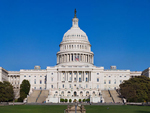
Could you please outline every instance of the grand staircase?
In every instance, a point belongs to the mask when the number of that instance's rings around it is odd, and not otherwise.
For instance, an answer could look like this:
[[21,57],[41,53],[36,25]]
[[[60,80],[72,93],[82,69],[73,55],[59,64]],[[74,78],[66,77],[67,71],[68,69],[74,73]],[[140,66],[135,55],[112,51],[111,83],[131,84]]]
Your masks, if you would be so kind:
[[47,96],[48,98],[48,92],[49,94],[48,90],[34,90],[29,96],[27,99],[27,103],[41,103],[45,101],[46,101]]
[[122,99],[119,97],[119,95],[116,90],[110,90],[110,92],[113,98],[115,103],[123,103]]
[[107,103],[113,103],[113,100],[108,90],[102,90],[102,95],[104,99],[104,102]]
[[38,100],[37,98],[37,103],[44,103],[42,102],[46,101],[47,96],[48,98],[49,91],[47,90],[42,90],[40,95],[39,96]]
[[119,97],[119,95],[116,90],[102,90],[102,95],[104,99],[104,102],[107,103],[123,103],[122,99]]

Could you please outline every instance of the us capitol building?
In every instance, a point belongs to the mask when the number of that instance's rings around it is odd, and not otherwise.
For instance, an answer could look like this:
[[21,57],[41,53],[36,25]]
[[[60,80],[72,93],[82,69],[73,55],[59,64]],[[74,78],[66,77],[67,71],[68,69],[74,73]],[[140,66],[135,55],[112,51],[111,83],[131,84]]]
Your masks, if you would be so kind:
[[76,98],[77,102],[80,99],[85,99],[90,98],[90,101],[95,103],[100,102],[104,102],[106,101],[104,97],[105,95],[103,92],[105,91],[118,89],[120,84],[125,80],[127,80],[132,77],[137,76],[141,76],[141,74],[143,74],[148,77],[150,77],[150,68],[148,68],[142,72],[142,71],[119,70],[116,66],[110,66],[110,69],[104,69],[104,67],[96,67],[94,64],[94,54],[91,50],[91,45],[86,34],[83,30],[82,31],[78,25],[79,20],[76,16],[76,10],[75,13],[73,20],[72,18],[72,26],[64,35],[62,41],[59,46],[61,50],[57,52],[57,65],[53,67],[49,67],[48,65],[46,69],[41,69],[40,66],[36,66],[32,69],[28,70],[22,69],[19,71],[8,71],[1,67],[0,68],[0,81],[8,81],[12,84],[14,88],[15,96],[17,99],[19,96],[19,91],[20,85],[24,79],[29,80],[29,81],[31,85],[30,92],[29,96],[33,94],[35,90],[40,90],[42,91],[47,90],[48,94],[45,101],[48,102],[46,103],[51,102],[55,103],[60,102],[60,98],[67,99],[72,99],[72,103]]

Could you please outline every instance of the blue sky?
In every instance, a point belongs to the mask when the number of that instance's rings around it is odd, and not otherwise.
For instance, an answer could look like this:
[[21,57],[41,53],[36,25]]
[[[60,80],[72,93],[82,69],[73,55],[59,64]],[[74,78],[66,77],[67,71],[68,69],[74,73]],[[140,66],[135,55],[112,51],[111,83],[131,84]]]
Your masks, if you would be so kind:
[[72,19],[74,15],[74,9],[77,8],[77,16],[79,19],[79,25],[82,30],[86,32],[87,35],[92,46],[92,50],[95,54],[94,59],[94,64],[97,66],[104,66],[105,69],[109,69],[110,65],[116,65],[118,69],[129,69],[132,71],[141,71],[149,67],[150,67],[150,0],[75,0],[77,1],[67,0],[64,1],[60,0],[0,0],[0,66],[8,70],[13,71],[17,71],[21,69],[33,69],[34,65],[40,65],[44,69],[48,66],[56,66],[56,54],[59,50],[59,45],[62,40],[64,33],[71,27],[72,23]]

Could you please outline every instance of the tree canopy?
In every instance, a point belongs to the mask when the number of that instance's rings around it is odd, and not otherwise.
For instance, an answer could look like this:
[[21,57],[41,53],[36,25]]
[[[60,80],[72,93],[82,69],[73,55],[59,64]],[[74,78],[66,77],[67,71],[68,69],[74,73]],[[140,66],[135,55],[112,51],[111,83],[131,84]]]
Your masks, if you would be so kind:
[[20,86],[20,99],[19,97],[18,101],[22,101],[26,98],[29,93],[30,89],[30,84],[28,80],[23,80]]
[[13,87],[9,82],[5,81],[4,82],[0,82],[0,102],[6,102],[13,101],[14,97],[14,94]]
[[128,102],[141,102],[148,101],[146,102],[150,101],[150,78],[147,77],[142,75],[143,76],[139,76],[132,78],[128,79],[130,80],[125,81],[121,84],[120,85],[120,92],[122,97],[127,99]]

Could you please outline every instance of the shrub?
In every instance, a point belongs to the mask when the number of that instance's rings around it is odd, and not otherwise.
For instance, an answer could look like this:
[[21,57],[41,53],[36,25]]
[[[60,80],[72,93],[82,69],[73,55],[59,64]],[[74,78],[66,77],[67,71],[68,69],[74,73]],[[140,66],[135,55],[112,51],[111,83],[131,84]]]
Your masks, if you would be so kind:
[[72,99],[69,99],[70,104],[72,101]]
[[86,99],[86,102],[90,102],[90,99]]
[[65,99],[65,102],[68,102],[68,99]]
[[85,102],[85,99],[83,99],[83,102]]
[[81,99],[79,99],[79,102],[81,102]]
[[61,97],[60,102],[64,102],[64,98],[63,100]]

